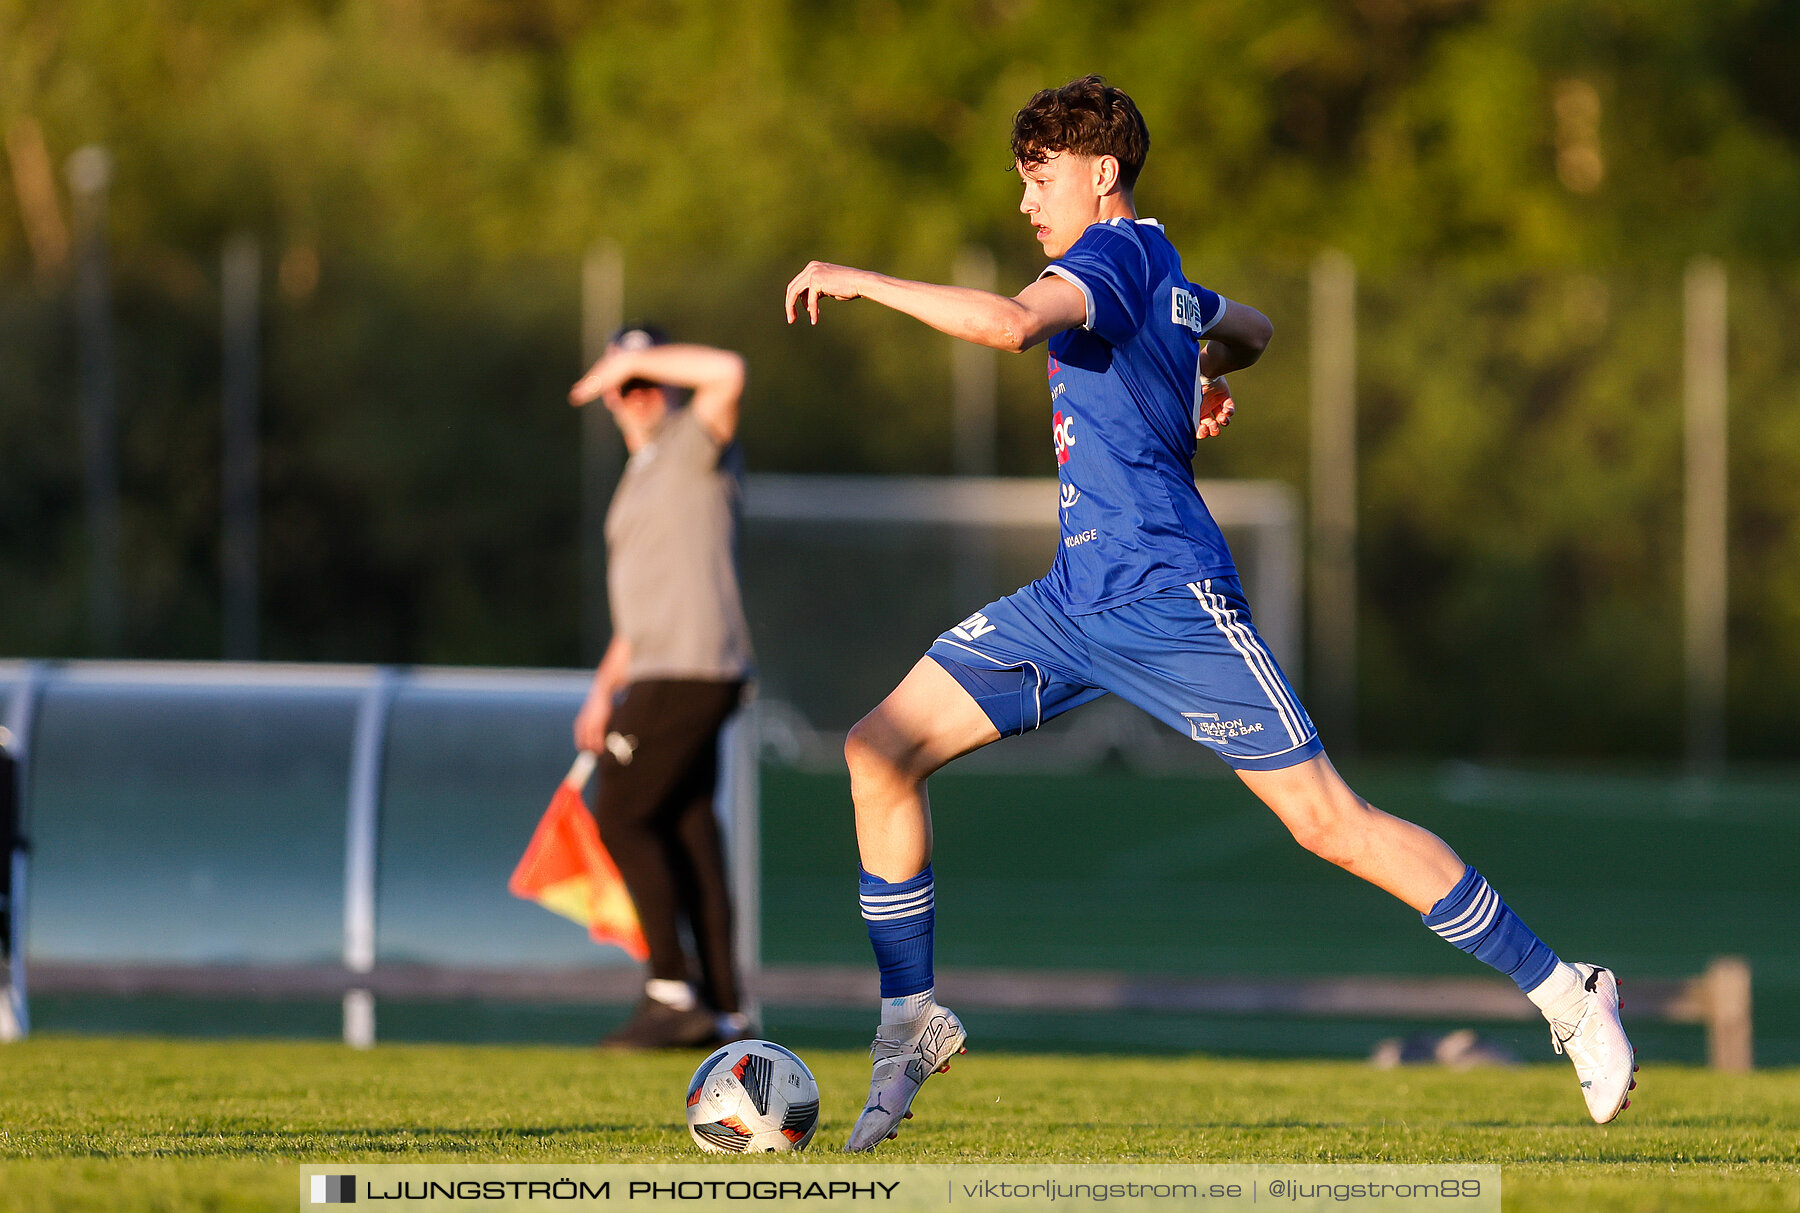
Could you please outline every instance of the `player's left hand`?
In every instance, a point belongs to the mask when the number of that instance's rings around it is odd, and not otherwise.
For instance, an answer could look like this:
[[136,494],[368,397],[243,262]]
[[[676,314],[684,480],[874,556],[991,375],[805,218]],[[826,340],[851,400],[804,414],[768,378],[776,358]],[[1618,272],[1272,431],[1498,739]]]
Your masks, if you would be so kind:
[[847,300],[860,297],[861,292],[857,285],[857,279],[863,272],[853,268],[812,260],[786,287],[785,307],[787,320],[791,325],[796,319],[796,304],[803,304],[812,324],[817,325],[820,298]]
[[1229,424],[1236,407],[1225,378],[1221,375],[1211,379],[1202,393],[1198,414],[1196,440],[1217,436]]

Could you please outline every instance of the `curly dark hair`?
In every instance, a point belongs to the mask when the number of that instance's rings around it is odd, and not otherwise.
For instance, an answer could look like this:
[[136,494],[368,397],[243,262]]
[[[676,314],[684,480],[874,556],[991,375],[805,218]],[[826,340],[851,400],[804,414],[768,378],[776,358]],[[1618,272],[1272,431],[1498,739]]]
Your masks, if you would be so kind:
[[1133,189],[1148,152],[1150,141],[1145,121],[1129,96],[1097,75],[1087,75],[1058,88],[1041,90],[1015,115],[1011,145],[1016,165],[1041,165],[1052,153],[1069,152],[1090,156],[1111,155],[1119,161],[1123,187]]

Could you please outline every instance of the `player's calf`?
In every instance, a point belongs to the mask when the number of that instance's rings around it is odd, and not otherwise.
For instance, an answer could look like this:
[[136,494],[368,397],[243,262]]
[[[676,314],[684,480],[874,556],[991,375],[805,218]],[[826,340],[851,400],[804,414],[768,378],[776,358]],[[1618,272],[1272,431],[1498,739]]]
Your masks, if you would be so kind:
[[1324,753],[1292,766],[1271,770],[1239,770],[1240,779],[1275,813],[1301,846],[1404,901],[1416,910],[1426,911],[1459,879],[1465,866],[1447,844],[1426,829],[1382,811],[1358,796],[1341,778]]

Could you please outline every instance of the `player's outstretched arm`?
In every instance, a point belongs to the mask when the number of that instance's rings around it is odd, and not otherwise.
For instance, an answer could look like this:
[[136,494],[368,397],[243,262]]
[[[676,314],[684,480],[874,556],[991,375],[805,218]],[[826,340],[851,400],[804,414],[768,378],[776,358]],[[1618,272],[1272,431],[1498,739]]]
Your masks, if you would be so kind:
[[789,283],[786,293],[786,317],[793,324],[801,308],[816,325],[820,300],[866,298],[911,316],[957,339],[1017,353],[1086,320],[1086,303],[1078,288],[1065,280],[1053,277],[1041,278],[1013,297],[970,288],[910,281],[859,269],[813,261]]
[[732,351],[696,344],[671,344],[627,351],[613,347],[571,388],[570,402],[579,407],[617,390],[634,378],[693,391],[689,407],[717,442],[726,443],[735,435],[745,378],[745,364],[742,356]]

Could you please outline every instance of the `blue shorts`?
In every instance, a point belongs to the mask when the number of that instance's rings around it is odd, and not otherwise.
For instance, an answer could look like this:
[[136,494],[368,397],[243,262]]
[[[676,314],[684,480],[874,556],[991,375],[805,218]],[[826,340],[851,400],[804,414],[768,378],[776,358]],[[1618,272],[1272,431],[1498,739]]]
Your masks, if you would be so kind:
[[1237,577],[1216,577],[1157,592],[1108,610],[1074,617],[1063,612],[1037,581],[989,605],[939,636],[928,652],[975,699],[1003,737],[1019,734],[1110,692],[1208,747],[1235,770],[1275,770],[1303,763],[1323,750],[1312,722],[1254,628]]

